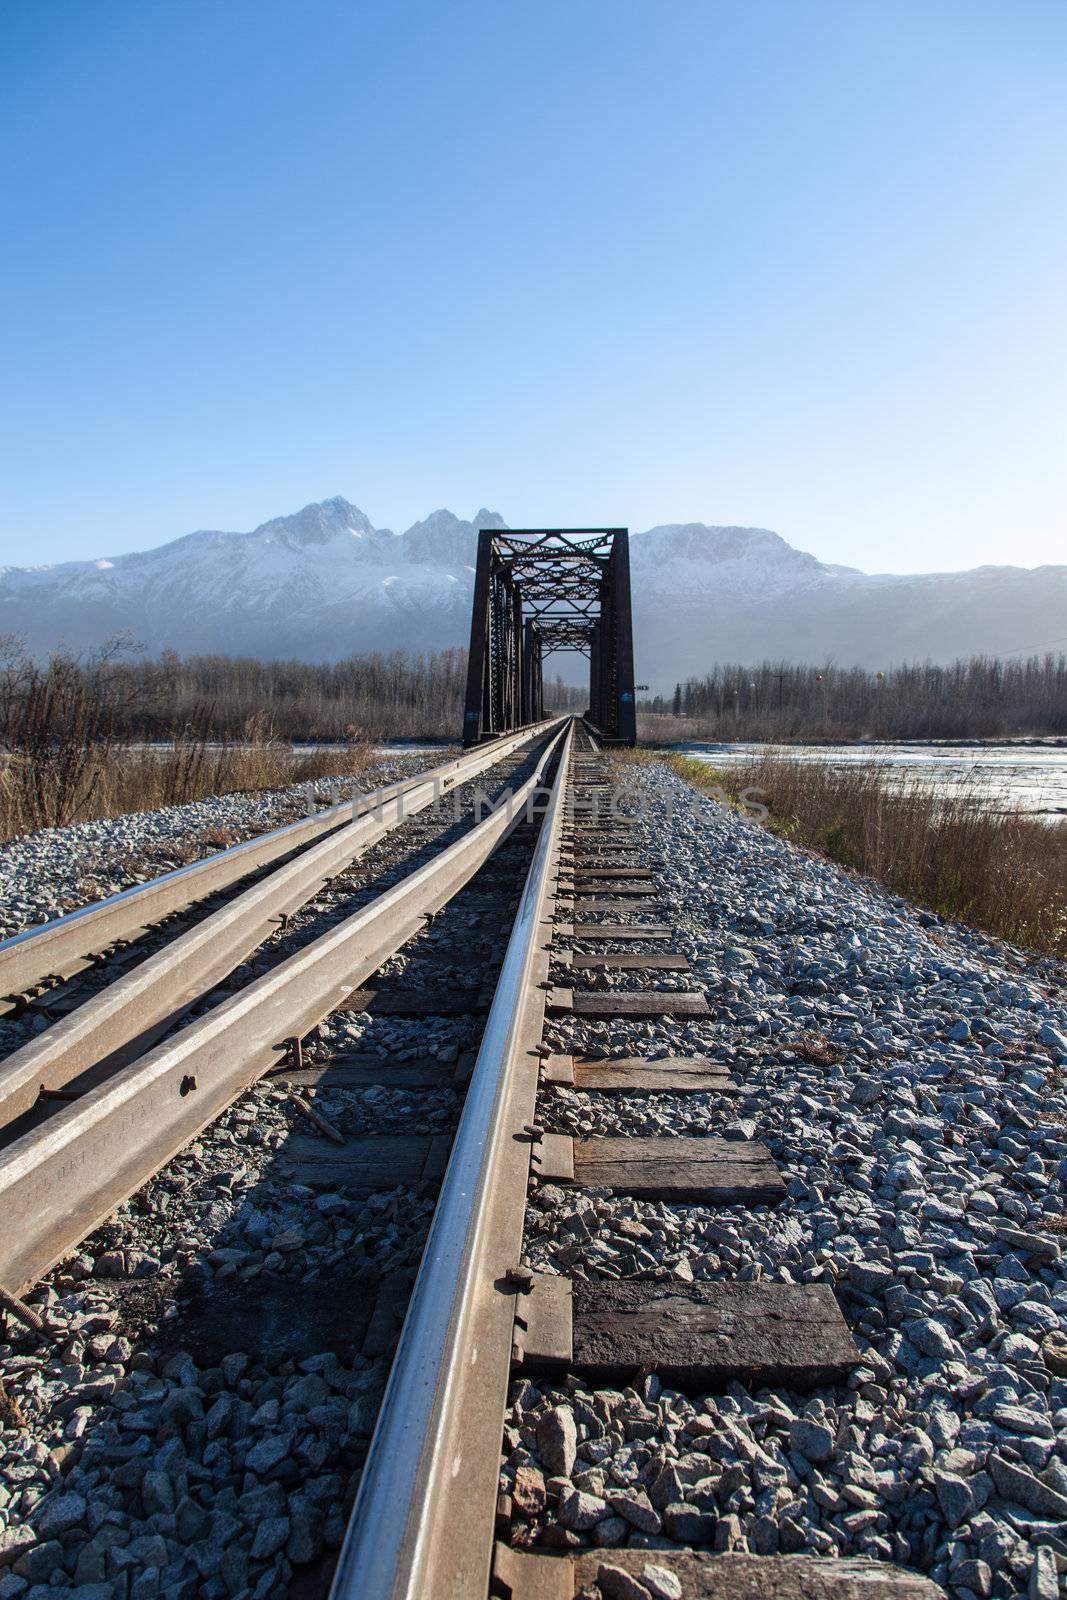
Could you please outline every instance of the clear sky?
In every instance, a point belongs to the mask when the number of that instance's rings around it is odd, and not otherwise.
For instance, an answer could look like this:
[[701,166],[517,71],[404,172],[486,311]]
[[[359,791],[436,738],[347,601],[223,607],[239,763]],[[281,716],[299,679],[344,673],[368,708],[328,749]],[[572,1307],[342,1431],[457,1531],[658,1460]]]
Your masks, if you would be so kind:
[[1067,560],[1067,5],[1059,0],[304,0],[0,0],[0,559],[21,564],[145,548],[198,527],[242,528],[338,492],[397,529],[443,504],[467,517],[484,503],[515,524],[629,524],[692,520],[767,526],[822,558],[887,572]]

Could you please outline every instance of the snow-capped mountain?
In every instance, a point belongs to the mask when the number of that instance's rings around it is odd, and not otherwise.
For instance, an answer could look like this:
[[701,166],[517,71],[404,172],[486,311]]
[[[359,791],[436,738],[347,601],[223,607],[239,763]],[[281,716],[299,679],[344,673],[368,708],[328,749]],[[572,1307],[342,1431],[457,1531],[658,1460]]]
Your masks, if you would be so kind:
[[[468,522],[440,509],[401,534],[375,527],[363,512],[339,496],[263,524],[250,533],[200,531],[142,552],[51,566],[0,568],[0,633],[20,634],[37,654],[62,645],[84,651],[117,634],[129,634],[146,649],[330,660],[363,650],[424,650],[467,644],[478,527],[506,527],[500,515],[482,509]],[[1062,637],[1067,604],[1067,567],[984,567],[965,572],[908,576],[874,575],[822,563],[768,530],[688,523],[660,525],[630,539],[637,677],[659,689],[721,661],[793,660],[886,667],[899,661],[1040,648]]]

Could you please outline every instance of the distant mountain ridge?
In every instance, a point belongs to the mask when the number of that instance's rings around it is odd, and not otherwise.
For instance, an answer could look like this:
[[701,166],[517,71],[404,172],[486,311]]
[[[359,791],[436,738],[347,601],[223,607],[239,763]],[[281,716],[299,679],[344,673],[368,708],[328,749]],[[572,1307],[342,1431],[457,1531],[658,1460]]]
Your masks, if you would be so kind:
[[[162,650],[331,661],[360,650],[427,650],[467,644],[478,527],[506,528],[501,515],[482,509],[468,522],[439,509],[401,534],[374,526],[363,510],[336,496],[242,533],[200,530],[146,551],[54,565],[0,568],[0,632],[19,634],[38,655],[60,645],[84,651],[119,633],[129,633],[152,654]],[[765,658],[883,667],[915,658],[946,662],[962,655],[1007,653],[1052,642],[1065,633],[1067,566],[981,568],[945,574],[875,575],[821,562],[769,530],[693,523],[662,524],[630,538],[637,676],[660,690],[719,661],[750,662]]]

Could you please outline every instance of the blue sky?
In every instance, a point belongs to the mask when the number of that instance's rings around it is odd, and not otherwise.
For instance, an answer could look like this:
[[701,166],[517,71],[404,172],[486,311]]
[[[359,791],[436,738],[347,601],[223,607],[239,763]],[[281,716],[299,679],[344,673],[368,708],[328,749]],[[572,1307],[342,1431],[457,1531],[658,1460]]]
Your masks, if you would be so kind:
[[1066,560],[1067,7],[1056,0],[543,0],[533,4],[334,0],[43,0],[0,4],[0,151],[5,239],[0,266],[0,560],[18,563],[93,556],[156,544],[197,527],[241,528],[338,492],[397,529],[443,504],[468,517],[484,503],[517,524],[700,520],[769,526],[823,558],[886,572]]

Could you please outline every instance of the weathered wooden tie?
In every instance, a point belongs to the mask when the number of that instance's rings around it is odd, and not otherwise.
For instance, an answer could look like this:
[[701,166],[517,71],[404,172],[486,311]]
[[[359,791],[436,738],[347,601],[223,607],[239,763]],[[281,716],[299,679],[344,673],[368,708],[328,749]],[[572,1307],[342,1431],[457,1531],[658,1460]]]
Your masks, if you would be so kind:
[[394,1189],[398,1184],[413,1187],[425,1182],[438,1180],[444,1173],[452,1141],[449,1135],[368,1135],[348,1138],[343,1145],[335,1145],[313,1135],[291,1134],[277,1153],[277,1171],[297,1182],[322,1184],[369,1191]]
[[705,1281],[684,1285],[642,1279],[590,1280],[535,1273],[531,1289],[517,1297],[513,1354],[518,1365],[534,1372],[570,1372],[587,1381],[624,1386],[636,1372],[653,1370],[671,1386],[693,1390],[738,1379],[757,1385],[807,1389],[844,1380],[861,1359],[832,1291],[826,1285]]
[[382,1085],[412,1089],[441,1087],[452,1082],[457,1069],[430,1057],[403,1062],[366,1056],[362,1057],[336,1057],[298,1069],[284,1067],[271,1074],[271,1081],[288,1085],[333,1088],[360,1088]]
[[481,990],[445,990],[383,989],[354,990],[337,1009],[339,1013],[362,1012],[378,1016],[396,1016],[419,1017],[432,1015],[449,1016],[462,1016],[483,1013],[489,1009],[492,996]]
[[600,954],[576,954],[568,949],[553,951],[553,961],[560,965],[569,967],[577,971],[663,971],[688,972],[692,970],[687,957],[670,952],[639,952]]
[[702,1092],[739,1093],[729,1076],[729,1070],[724,1064],[701,1058],[686,1058],[671,1056],[650,1060],[634,1057],[590,1059],[560,1054],[548,1056],[542,1070],[544,1083],[549,1086],[572,1088],[603,1093],[691,1093]]
[[579,894],[595,896],[604,891],[614,898],[630,899],[655,896],[659,891],[654,883],[628,881],[619,881],[598,875],[586,876],[575,874],[571,890]]
[[570,916],[577,918],[603,914],[632,915],[636,913],[648,915],[662,915],[665,909],[660,903],[649,900],[637,901],[633,899],[600,897],[596,898],[566,900],[565,896],[560,900]]
[[[576,868],[595,869],[599,866],[607,869],[612,873],[625,871],[617,865],[621,854],[631,857],[635,854],[632,842],[609,844],[601,850],[583,846],[561,853],[561,863],[571,865]],[[640,857],[643,867],[635,870],[633,875],[642,876],[647,872],[651,876],[653,867],[663,865],[662,857],[640,850]]]
[[638,848],[643,843],[639,831],[635,831],[635,819],[613,813],[602,807],[598,813],[573,815],[566,822],[560,848],[565,852],[600,851],[604,849]]
[[674,1016],[708,1018],[713,1016],[703,992],[679,991],[584,991],[552,986],[548,993],[546,1011],[552,1015],[573,1015],[581,1017],[650,1019]]
[[533,1148],[530,1175],[543,1181],[606,1189],[638,1198],[702,1204],[777,1204],[785,1197],[785,1185],[772,1155],[760,1141],[728,1140],[707,1136],[691,1138],[649,1137],[607,1137],[576,1140],[566,1135],[545,1134]]
[[621,838],[625,835],[632,842],[633,831],[638,827],[636,818],[613,816],[609,819],[602,819],[599,823],[579,821],[572,818],[564,837],[579,841],[592,840],[600,841],[609,838],[614,834]]
[[[632,858],[637,849],[641,848],[641,861],[646,864],[650,863],[655,864],[658,860],[662,865],[662,858],[654,855],[647,855],[639,842],[627,835],[621,838],[599,838],[594,842],[593,840],[573,842],[569,847],[576,859],[589,860],[602,860],[607,864],[616,865],[621,858]],[[562,859],[568,859],[565,851]]]
[[[600,866],[595,862],[590,863],[584,862],[573,866],[573,875],[578,879],[592,878],[598,880],[652,880],[655,875],[649,868]],[[565,871],[567,867],[561,867],[561,871]]]

